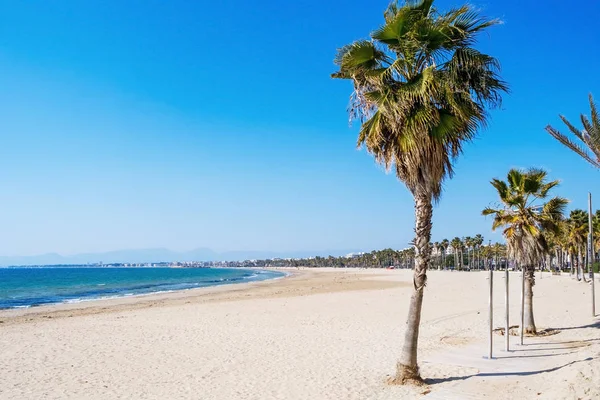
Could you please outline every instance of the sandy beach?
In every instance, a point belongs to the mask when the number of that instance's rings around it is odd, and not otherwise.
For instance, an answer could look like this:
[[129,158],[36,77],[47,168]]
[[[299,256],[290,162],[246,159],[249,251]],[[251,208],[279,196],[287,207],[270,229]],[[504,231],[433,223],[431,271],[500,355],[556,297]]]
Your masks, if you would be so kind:
[[[556,329],[557,335],[525,338],[525,346],[518,346],[518,337],[511,337],[512,352],[503,351],[504,337],[495,335],[495,360],[487,360],[488,273],[431,271],[425,295],[420,341],[420,366],[428,385],[423,387],[388,386],[386,379],[393,371],[401,347],[411,285],[411,271],[365,270],[293,270],[290,277],[278,280],[137,297],[0,312],[0,339],[1,399],[409,399],[413,398],[436,399],[600,399],[600,318],[591,316],[590,286],[565,276],[537,275],[534,300],[537,329]],[[503,274],[495,273],[495,327],[504,326],[504,303]],[[511,325],[519,325],[519,275],[511,274]]]

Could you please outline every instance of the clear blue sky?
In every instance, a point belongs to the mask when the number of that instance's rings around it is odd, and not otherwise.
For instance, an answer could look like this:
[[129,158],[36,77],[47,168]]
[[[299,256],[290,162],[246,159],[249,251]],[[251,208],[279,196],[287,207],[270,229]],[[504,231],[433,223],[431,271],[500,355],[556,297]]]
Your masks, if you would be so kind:
[[[357,127],[348,127],[346,109],[351,88],[349,83],[330,80],[336,48],[366,35],[380,24],[387,1],[338,0],[281,2],[277,0],[197,2],[179,0],[113,1],[0,1],[0,255],[30,255],[48,252],[68,254],[131,248],[165,247],[180,251],[205,246],[218,250],[299,250],[404,248],[413,235],[412,196],[392,175],[385,175],[366,152],[355,149]],[[491,221],[480,216],[480,210],[496,198],[488,180],[504,176],[510,167],[542,167],[564,182],[558,192],[572,200],[572,207],[584,207],[589,188],[600,202],[600,174],[553,141],[542,129],[549,122],[560,128],[559,112],[576,121],[580,112],[588,112],[587,95],[591,91],[600,99],[598,33],[599,2],[532,1],[474,1],[487,15],[501,18],[505,22],[481,38],[480,48],[499,58],[512,91],[485,131],[458,162],[455,179],[448,182],[441,204],[435,209],[433,240],[481,233],[488,239],[500,238],[490,232]],[[441,10],[461,1],[437,0]]]

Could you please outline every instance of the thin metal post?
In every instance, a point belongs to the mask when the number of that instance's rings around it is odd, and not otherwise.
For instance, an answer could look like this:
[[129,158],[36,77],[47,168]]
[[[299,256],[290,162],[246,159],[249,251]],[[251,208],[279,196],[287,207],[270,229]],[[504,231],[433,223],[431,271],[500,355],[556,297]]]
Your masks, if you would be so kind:
[[594,253],[593,230],[592,205],[592,198],[591,193],[588,193],[588,207],[589,221],[588,250],[588,254],[587,258],[588,260],[589,276],[591,280],[592,304],[592,316],[595,317],[596,316],[595,305],[595,293],[594,270],[594,259],[595,251]]
[[505,349],[508,353],[510,347],[509,344],[510,344],[509,329],[510,328],[509,323],[509,260],[507,255],[506,259],[505,274]]
[[521,266],[522,277],[521,294],[521,312],[520,319],[521,317],[520,330],[520,344],[523,345],[524,329],[524,301],[525,277],[525,273],[524,268],[525,267]]
[[490,264],[489,273],[490,274],[489,281],[489,286],[490,290],[489,297],[489,359],[491,360],[493,356],[493,270]]

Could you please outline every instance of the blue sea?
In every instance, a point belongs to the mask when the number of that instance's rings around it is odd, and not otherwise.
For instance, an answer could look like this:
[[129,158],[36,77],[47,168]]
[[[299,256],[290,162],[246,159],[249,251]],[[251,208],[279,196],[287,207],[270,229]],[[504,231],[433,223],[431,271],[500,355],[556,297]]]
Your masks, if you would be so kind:
[[95,299],[136,295],[254,281],[266,280],[283,276],[281,272],[242,269],[202,268],[107,268],[75,267],[62,267],[0,268],[0,309],[19,308],[66,302],[76,302]]

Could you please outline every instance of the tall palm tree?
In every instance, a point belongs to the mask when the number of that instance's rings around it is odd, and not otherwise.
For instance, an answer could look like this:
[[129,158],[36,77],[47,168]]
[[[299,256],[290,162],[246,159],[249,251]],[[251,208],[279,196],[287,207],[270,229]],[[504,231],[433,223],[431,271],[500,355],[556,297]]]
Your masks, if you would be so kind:
[[481,16],[468,5],[443,13],[433,8],[433,0],[407,0],[401,4],[398,0],[391,3],[384,13],[385,22],[380,28],[372,32],[370,40],[360,40],[340,48],[334,62],[340,69],[332,77],[351,80],[354,88],[349,107],[350,118],[362,122],[357,144],[364,147],[388,170],[394,169],[397,178],[405,184],[415,199],[415,239],[416,257],[414,273],[414,291],[410,302],[403,349],[397,366],[396,383],[420,379],[417,361],[417,349],[423,294],[426,283],[431,251],[429,245],[432,223],[432,204],[440,199],[444,180],[453,176],[453,162],[461,154],[464,143],[471,141],[488,119],[487,108],[500,105],[502,92],[507,90],[507,86],[498,76],[499,64],[496,59],[473,48],[478,34],[498,22]]
[[588,225],[588,212],[578,209],[576,210],[572,210],[566,222],[567,232],[567,241],[571,255],[571,259],[572,273],[573,271],[573,266],[576,266],[576,275],[578,280],[585,279],[582,268],[583,260],[582,261],[583,250],[587,247]]
[[462,241],[459,237],[455,237],[451,242],[451,245],[453,249],[453,251],[455,262],[454,268],[459,271],[459,256],[461,249],[463,245]]
[[463,241],[466,248],[467,254],[467,264],[469,269],[471,269],[471,249],[473,246],[473,238],[469,236],[466,236]]
[[570,249],[569,238],[569,228],[568,223],[566,219],[565,219],[559,223],[559,230],[558,234],[554,235],[554,239],[557,244],[556,250],[557,262],[559,269],[562,273],[566,264],[566,261],[569,254]]
[[448,239],[443,239],[441,243],[441,244],[443,251],[443,268],[445,269],[447,265],[446,260],[447,252],[448,246],[449,248],[450,242],[449,243]]
[[596,168],[600,168],[600,117],[598,111],[591,94],[589,94],[589,101],[590,105],[591,119],[581,113],[580,118],[583,128],[581,130],[577,128],[562,115],[559,116],[569,130],[579,141],[583,142],[584,147],[574,142],[568,137],[549,125],[546,127],[546,131],[552,136],[568,148],[576,153],[585,160]]
[[558,232],[559,222],[563,217],[563,213],[568,201],[560,197],[555,197],[548,199],[550,190],[559,184],[558,180],[547,182],[547,172],[539,169],[531,169],[527,171],[511,169],[508,174],[506,182],[494,178],[491,183],[498,192],[501,204],[496,208],[487,208],[482,211],[482,215],[494,215],[492,230],[503,227],[503,233],[507,241],[509,253],[520,265],[523,269],[525,274],[525,295],[524,332],[536,334],[533,310],[533,293],[535,265],[542,260],[543,255],[548,251],[543,231]]
[[[496,261],[496,269],[500,269],[501,267],[501,262],[500,258],[506,255],[505,248],[506,247],[499,243],[494,243],[496,244],[492,245],[493,249],[493,253],[495,257]],[[508,260],[505,261],[508,263]]]
[[442,269],[443,262],[445,261],[445,255],[444,257],[445,248],[442,242],[437,242],[437,249],[440,256],[439,257],[439,268],[437,269]]
[[474,246],[477,251],[477,256],[476,261],[477,269],[481,269],[480,251],[484,241],[484,237],[480,234],[477,234],[473,239]]
[[486,266],[490,268],[491,270],[493,254],[493,247],[490,245],[483,245],[480,250],[480,256],[484,258],[483,259],[484,268],[485,270]]

